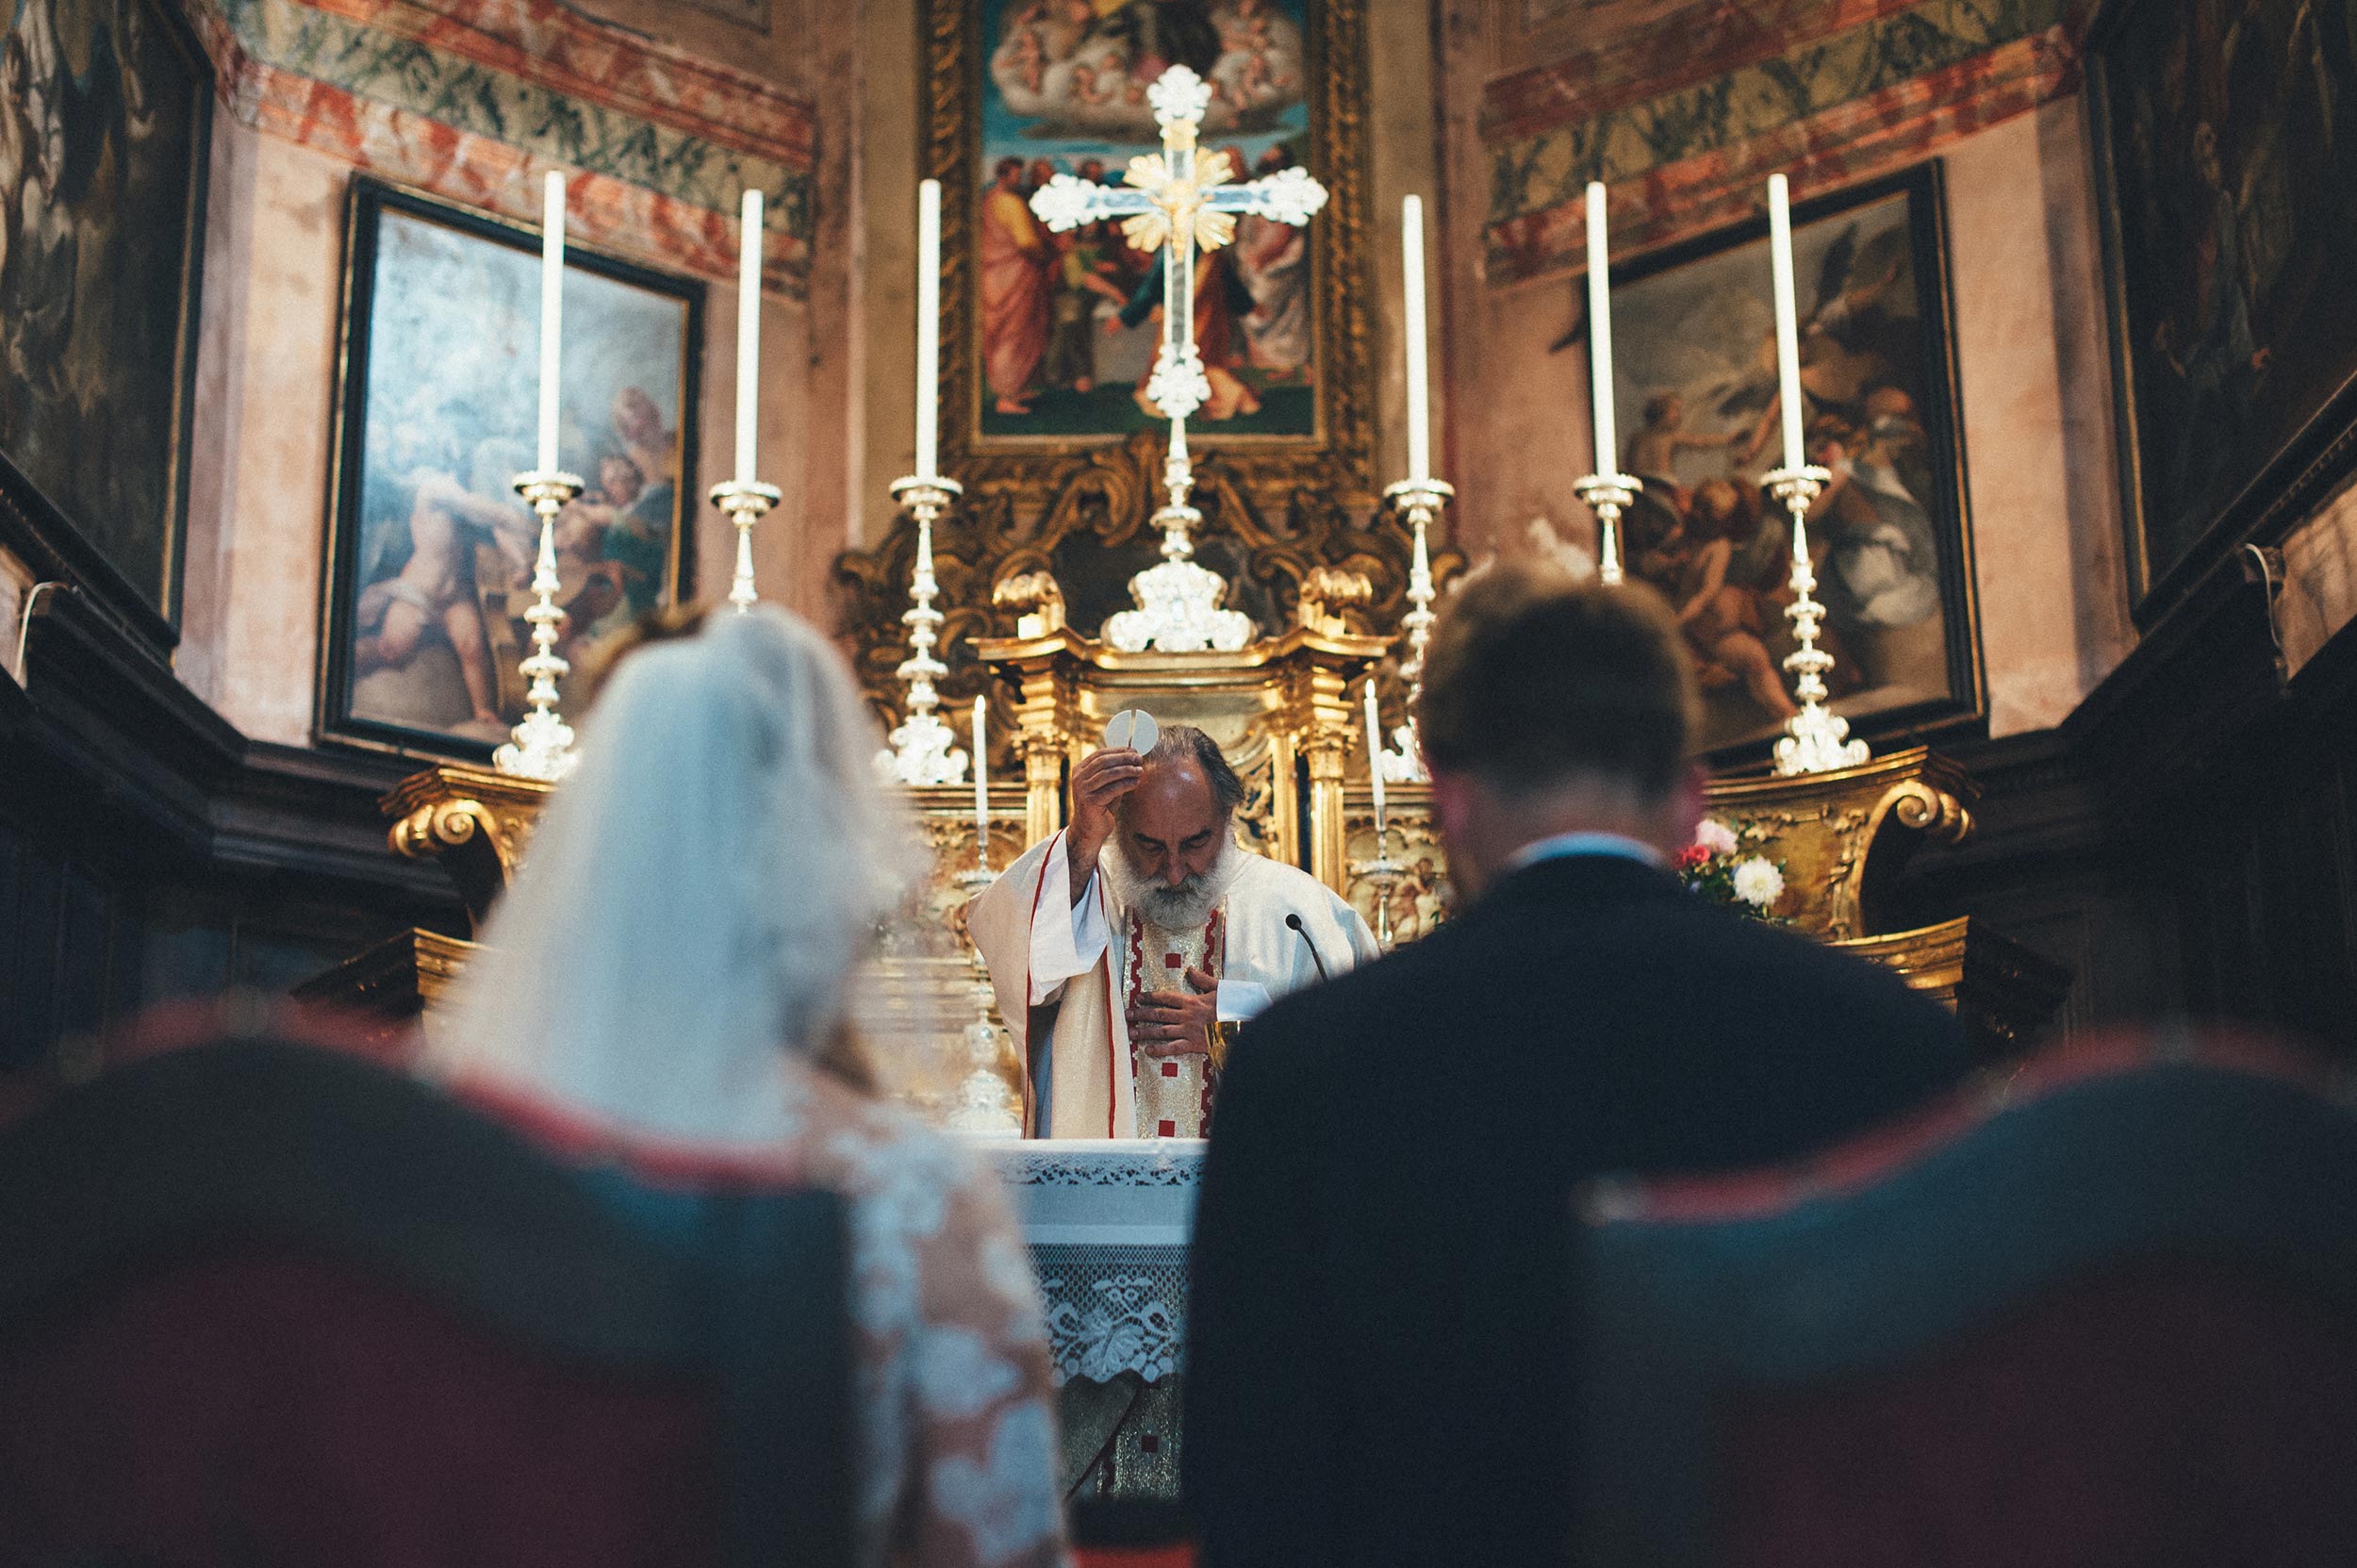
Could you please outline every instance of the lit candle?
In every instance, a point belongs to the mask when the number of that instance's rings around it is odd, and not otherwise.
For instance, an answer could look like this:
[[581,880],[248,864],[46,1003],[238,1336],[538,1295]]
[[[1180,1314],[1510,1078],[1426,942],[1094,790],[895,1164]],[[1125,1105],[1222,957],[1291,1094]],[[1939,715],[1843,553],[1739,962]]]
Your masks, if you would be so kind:
[[1591,355],[1591,401],[1595,473],[1616,474],[1619,465],[1614,403],[1607,224],[1607,191],[1603,183],[1591,181],[1586,188],[1586,222],[1590,335]]
[[1420,195],[1409,194],[1402,200],[1402,236],[1405,307],[1407,424],[1409,478],[1417,483],[1430,478],[1426,322],[1423,210]]
[[740,228],[740,271],[738,307],[735,460],[735,479],[741,485],[756,481],[757,425],[764,198],[758,188],[743,191]]
[[916,322],[917,334],[915,468],[918,478],[935,477],[937,457],[937,375],[939,353],[940,185],[936,179],[920,182]]
[[985,734],[985,701],[977,695],[972,706],[971,737],[973,767],[975,817],[981,858],[987,864],[988,818],[988,792]]
[[1785,175],[1779,173],[1770,177],[1769,192],[1780,399],[1782,407],[1784,468],[1791,471],[1804,466],[1802,397],[1799,371],[1799,345],[1788,183]]
[[542,284],[541,300],[537,470],[544,473],[556,471],[558,458],[558,403],[564,237],[566,215],[566,181],[561,172],[550,172],[545,180]]
[[1373,799],[1378,834],[1378,854],[1380,837],[1387,824],[1386,801],[1382,762],[1384,749],[1381,737],[1375,680],[1371,676],[1365,688],[1364,704]]

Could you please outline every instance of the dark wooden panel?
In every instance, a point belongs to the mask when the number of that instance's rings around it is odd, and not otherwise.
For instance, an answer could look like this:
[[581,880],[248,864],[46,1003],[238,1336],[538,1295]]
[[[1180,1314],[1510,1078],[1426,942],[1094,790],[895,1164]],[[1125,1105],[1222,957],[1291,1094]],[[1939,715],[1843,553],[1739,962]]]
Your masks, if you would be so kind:
[[414,926],[463,933],[465,913],[440,869],[398,859],[387,848],[374,801],[400,776],[397,761],[249,743],[184,687],[139,643],[74,594],[45,595],[30,634],[25,685],[0,678],[0,1073],[55,1065],[61,1044],[174,998],[216,993],[236,983],[279,992],[391,933]]

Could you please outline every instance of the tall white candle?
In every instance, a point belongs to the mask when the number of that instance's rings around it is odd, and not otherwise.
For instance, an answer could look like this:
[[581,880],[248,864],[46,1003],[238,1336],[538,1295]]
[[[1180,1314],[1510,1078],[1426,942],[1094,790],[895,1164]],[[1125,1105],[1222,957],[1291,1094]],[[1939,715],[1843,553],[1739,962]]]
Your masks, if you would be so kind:
[[1379,836],[1387,824],[1386,800],[1382,763],[1384,749],[1380,732],[1376,683],[1371,677],[1365,688],[1364,706],[1374,808]]
[[740,267],[738,310],[735,452],[735,480],[749,485],[756,480],[759,345],[763,249],[764,196],[757,188],[743,191],[740,225]]
[[549,172],[544,184],[543,249],[540,332],[540,367],[536,469],[543,473],[555,471],[558,460],[558,404],[564,238],[566,215],[566,179],[560,172]]
[[1426,307],[1423,209],[1420,195],[1410,194],[1402,199],[1402,236],[1405,316],[1407,424],[1409,478],[1419,483],[1430,479],[1429,420]]
[[1606,186],[1591,181],[1586,188],[1586,223],[1592,421],[1595,470],[1600,475],[1619,472],[1612,360]]
[[916,322],[916,394],[915,469],[917,477],[935,477],[937,457],[937,376],[939,354],[940,203],[941,189],[937,179],[920,182]]
[[1788,180],[1778,173],[1770,176],[1769,193],[1780,400],[1783,423],[1783,467],[1796,470],[1804,465],[1802,396],[1799,371],[1799,346]]
[[985,700],[977,695],[972,705],[971,742],[973,768],[975,818],[981,857],[986,862],[988,835],[988,794],[985,727]]

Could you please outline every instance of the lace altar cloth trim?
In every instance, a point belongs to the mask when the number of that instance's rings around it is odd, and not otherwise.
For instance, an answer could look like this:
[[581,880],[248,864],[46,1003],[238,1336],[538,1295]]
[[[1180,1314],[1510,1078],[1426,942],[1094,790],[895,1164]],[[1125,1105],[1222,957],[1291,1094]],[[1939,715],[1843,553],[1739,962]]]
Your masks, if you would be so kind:
[[1199,1182],[1205,1142],[1196,1139],[1080,1140],[1070,1139],[993,1143],[985,1147],[1004,1180],[1016,1187],[1195,1187]]
[[1063,1141],[1011,1142],[985,1146],[1032,1245],[1183,1246],[1191,1237],[1204,1145],[1196,1140]]
[[1030,1249],[1045,1302],[1047,1331],[1059,1381],[1077,1377],[1103,1382],[1126,1370],[1152,1383],[1178,1370],[1183,1348],[1188,1274],[1185,1246],[1034,1245]]
[[1182,1354],[1188,1278],[1187,1256],[1205,1145],[1199,1140],[1034,1140],[982,1142],[980,1149],[997,1170],[1020,1216],[1042,1291],[1052,1354],[1060,1380],[1077,1377],[1101,1382],[1129,1371],[1152,1383],[1178,1370]]

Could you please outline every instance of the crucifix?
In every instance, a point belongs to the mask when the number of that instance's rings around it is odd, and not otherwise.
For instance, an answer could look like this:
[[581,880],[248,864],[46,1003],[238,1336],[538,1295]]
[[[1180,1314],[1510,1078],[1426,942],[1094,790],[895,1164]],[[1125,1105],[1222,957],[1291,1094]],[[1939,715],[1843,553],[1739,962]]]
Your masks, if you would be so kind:
[[1031,196],[1031,209],[1051,231],[1061,233],[1089,223],[1120,218],[1124,236],[1135,250],[1159,256],[1162,269],[1162,337],[1145,395],[1172,423],[1164,481],[1170,499],[1154,516],[1163,530],[1162,563],[1132,580],[1139,609],[1108,619],[1107,640],[1171,651],[1241,647],[1250,634],[1249,617],[1216,608],[1227,585],[1193,562],[1189,531],[1201,514],[1187,503],[1193,483],[1184,421],[1211,398],[1211,387],[1195,338],[1195,256],[1230,242],[1238,216],[1248,213],[1299,227],[1324,206],[1328,192],[1299,166],[1243,183],[1225,151],[1200,152],[1197,133],[1211,98],[1211,88],[1191,68],[1175,64],[1146,91],[1161,133],[1162,151],[1131,158],[1122,186],[1100,185],[1060,173]]

